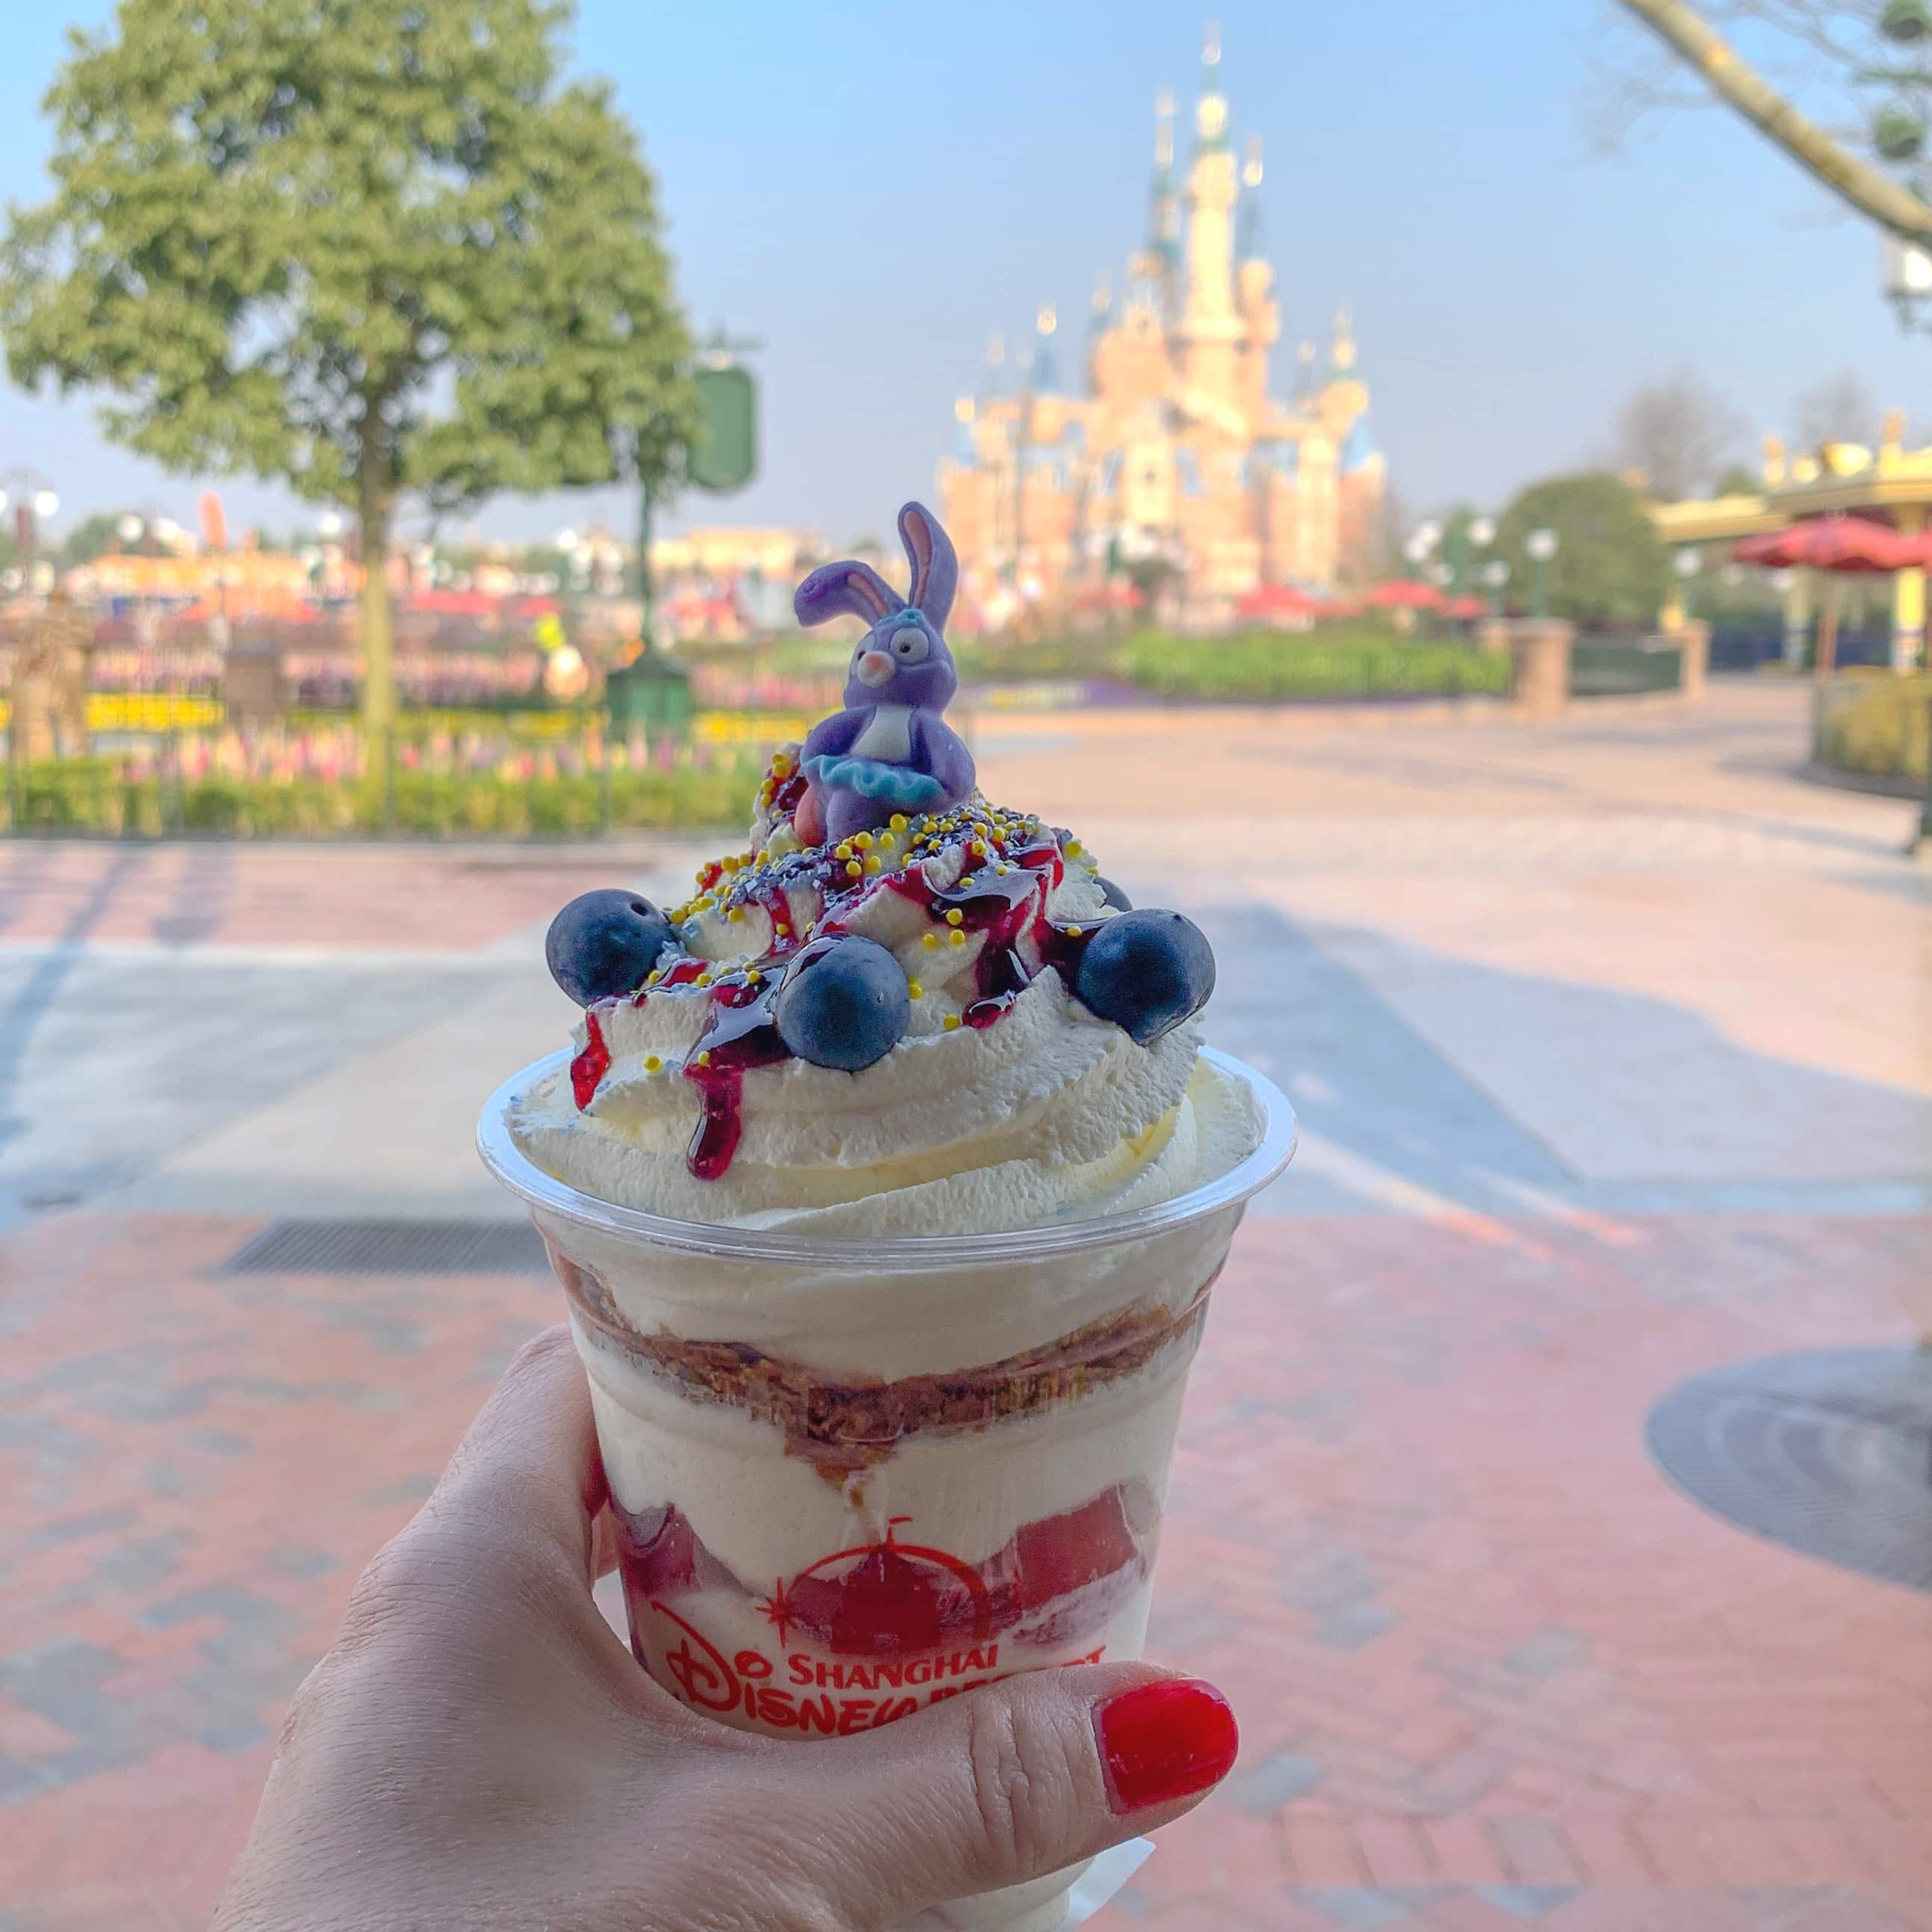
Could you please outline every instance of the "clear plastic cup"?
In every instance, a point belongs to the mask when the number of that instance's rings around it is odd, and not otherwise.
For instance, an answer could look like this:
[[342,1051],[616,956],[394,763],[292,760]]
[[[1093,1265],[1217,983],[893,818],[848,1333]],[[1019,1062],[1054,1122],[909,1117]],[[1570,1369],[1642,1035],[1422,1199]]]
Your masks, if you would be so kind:
[[[568,1058],[559,1054],[516,1074],[487,1103],[478,1132],[484,1162],[528,1207],[568,1300],[612,1493],[633,1652],[650,1675],[692,1708],[737,1727],[796,1740],[864,1731],[1014,1671],[1139,1656],[1182,1390],[1214,1284],[1248,1200],[1286,1166],[1295,1141],[1292,1111],[1274,1085],[1237,1060],[1210,1051],[1204,1057],[1247,1095],[1257,1135],[1253,1151],[1228,1172],[1184,1196],[1111,1216],[997,1234],[854,1241],[676,1221],[600,1202],[555,1179],[521,1154],[506,1124],[514,1100]],[[944,1908],[921,1925],[1033,1932],[1059,1924],[1071,1871],[1011,1892]]]

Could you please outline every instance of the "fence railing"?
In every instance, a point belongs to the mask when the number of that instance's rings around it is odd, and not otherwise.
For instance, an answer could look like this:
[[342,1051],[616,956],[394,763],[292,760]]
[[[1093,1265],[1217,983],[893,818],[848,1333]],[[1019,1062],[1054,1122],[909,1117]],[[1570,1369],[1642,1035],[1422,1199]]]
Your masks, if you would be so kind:
[[[1782,627],[1774,622],[1756,625],[1714,625],[1712,633],[1709,664],[1712,671],[1752,670],[1784,661],[1785,638]],[[1892,638],[1889,628],[1883,626],[1840,630],[1835,647],[1836,662],[1842,668],[1887,666],[1891,658]],[[1798,668],[1808,668],[1811,662],[1809,640]]]
[[1569,694],[1575,698],[1632,695],[1681,689],[1684,680],[1683,646],[1665,638],[1606,642],[1581,638],[1573,644],[1570,652]]

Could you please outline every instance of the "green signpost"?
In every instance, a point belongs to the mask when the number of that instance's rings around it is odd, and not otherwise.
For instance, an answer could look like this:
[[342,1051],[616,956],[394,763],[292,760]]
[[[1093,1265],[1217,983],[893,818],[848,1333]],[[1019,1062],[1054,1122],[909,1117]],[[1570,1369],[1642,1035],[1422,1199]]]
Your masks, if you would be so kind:
[[[684,481],[712,494],[728,494],[746,486],[756,475],[758,458],[758,398],[755,377],[735,357],[763,346],[752,339],[731,339],[721,326],[700,347],[692,376],[700,406],[697,433],[686,453]],[[656,642],[656,596],[650,560],[654,502],[648,482],[641,490],[638,542],[643,635],[648,646]]]
[[757,454],[757,389],[752,374],[740,364],[728,362],[699,368],[694,378],[700,404],[699,427],[686,458],[686,479],[698,487],[716,494],[728,494],[744,487],[755,475]]

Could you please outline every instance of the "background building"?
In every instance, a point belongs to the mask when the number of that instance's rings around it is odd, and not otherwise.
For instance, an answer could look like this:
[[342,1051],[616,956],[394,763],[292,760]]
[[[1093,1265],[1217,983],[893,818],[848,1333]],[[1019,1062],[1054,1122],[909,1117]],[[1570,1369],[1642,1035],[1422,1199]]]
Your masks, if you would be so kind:
[[1220,47],[1211,34],[1205,50],[1192,161],[1177,191],[1171,98],[1159,101],[1147,245],[1132,259],[1124,296],[1117,302],[1105,278],[1096,290],[1082,381],[1064,386],[1056,352],[1057,317],[1048,309],[1010,374],[997,339],[980,393],[958,399],[956,451],[940,471],[942,515],[962,554],[968,595],[988,620],[998,622],[1022,599],[1052,602],[1154,559],[1172,566],[1187,604],[1204,614],[1265,584],[1324,590],[1372,575],[1384,482],[1346,310],[1339,313],[1324,369],[1312,344],[1301,346],[1294,394],[1284,401],[1270,394],[1270,352],[1280,333],[1271,268],[1262,254],[1258,141],[1238,165],[1218,78]]

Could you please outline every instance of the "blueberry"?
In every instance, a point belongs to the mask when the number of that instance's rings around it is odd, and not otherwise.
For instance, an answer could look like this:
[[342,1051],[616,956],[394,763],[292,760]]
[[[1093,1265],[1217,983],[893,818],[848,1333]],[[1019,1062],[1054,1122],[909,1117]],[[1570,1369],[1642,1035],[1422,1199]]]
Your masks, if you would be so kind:
[[1132,901],[1123,889],[1110,880],[1096,874],[1094,880],[1102,892],[1106,903],[1119,911],[1124,912],[1132,910]]
[[1076,977],[1075,993],[1098,1016],[1118,1024],[1142,1046],[1149,1046],[1202,1007],[1213,991],[1215,979],[1214,958],[1206,938],[1190,920],[1172,910],[1143,910],[1125,912],[1102,922],[1088,944]]
[[780,1036],[794,1054],[817,1066],[850,1072],[860,1071],[883,1058],[903,1036],[910,1016],[910,997],[906,976],[890,952],[873,941],[852,934],[812,941],[791,962],[773,1002],[773,1014]]
[[632,993],[641,985],[674,934],[669,920],[650,902],[628,890],[608,889],[586,892],[567,904],[554,917],[547,934],[545,953],[549,970],[560,988],[579,1006],[588,1006],[599,999]]

